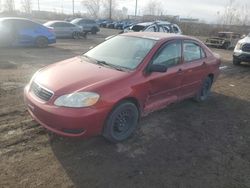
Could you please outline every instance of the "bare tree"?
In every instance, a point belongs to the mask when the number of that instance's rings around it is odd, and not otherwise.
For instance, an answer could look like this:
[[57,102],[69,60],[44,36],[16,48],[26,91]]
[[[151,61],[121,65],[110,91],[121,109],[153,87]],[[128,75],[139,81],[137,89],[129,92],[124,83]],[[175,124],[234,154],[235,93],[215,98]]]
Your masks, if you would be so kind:
[[92,17],[97,18],[99,17],[101,2],[101,0],[83,0],[82,3],[83,7],[85,7],[90,15]]
[[160,2],[157,0],[151,0],[147,3],[149,4],[146,4],[144,12],[144,14],[153,15],[157,15],[157,16],[161,15],[163,11],[161,2]]
[[217,12],[219,19],[219,24],[226,25],[244,25],[248,24],[249,18],[249,13],[247,5],[241,5],[238,1],[234,0],[229,0],[227,5],[225,8],[225,9],[221,16],[219,11],[218,14]]
[[116,1],[114,0],[102,0],[102,5],[104,9],[104,16],[109,17],[111,20],[113,16],[114,11],[115,13],[116,7]]
[[32,0],[22,0],[22,4],[23,8],[26,13],[31,13],[32,9]]
[[15,8],[15,5],[14,0],[5,0],[5,10],[8,12],[14,12]]

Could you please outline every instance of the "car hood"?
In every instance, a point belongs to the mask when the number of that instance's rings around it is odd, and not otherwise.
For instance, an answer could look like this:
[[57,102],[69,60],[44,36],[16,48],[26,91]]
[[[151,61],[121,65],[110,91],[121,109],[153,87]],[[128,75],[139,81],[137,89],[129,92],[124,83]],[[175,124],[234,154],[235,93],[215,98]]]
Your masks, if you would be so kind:
[[34,78],[35,82],[48,89],[54,92],[55,95],[59,95],[66,94],[77,91],[90,91],[97,90],[98,86],[109,83],[112,81],[120,79],[129,74],[129,72],[125,72],[110,68],[91,63],[87,61],[80,57],[76,57],[57,63],[48,66],[42,69],[38,72]]
[[239,43],[250,43],[250,37],[248,36],[244,38],[240,40],[239,39]]

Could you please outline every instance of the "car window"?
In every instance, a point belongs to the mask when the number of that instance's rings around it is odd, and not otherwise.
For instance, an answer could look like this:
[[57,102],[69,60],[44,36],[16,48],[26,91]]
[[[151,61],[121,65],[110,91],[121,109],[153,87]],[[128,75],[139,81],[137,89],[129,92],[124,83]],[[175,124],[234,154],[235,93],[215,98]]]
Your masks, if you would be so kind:
[[33,22],[24,20],[16,20],[13,22],[16,28],[19,29],[31,29],[36,27],[39,26],[39,25]]
[[173,29],[174,33],[179,33],[179,29],[175,26],[173,26]]
[[170,27],[166,25],[164,27],[163,25],[165,32],[170,33],[171,31]]
[[168,67],[170,67],[176,65],[180,62],[181,58],[181,43],[180,41],[176,41],[166,45],[166,46],[162,48],[158,54],[154,57],[153,64],[157,64],[164,65]]
[[201,59],[205,57],[206,56],[204,51],[199,45],[194,42],[188,41],[184,41],[183,46],[183,52],[184,60],[185,62],[189,62]]
[[145,29],[145,31],[150,32],[156,32],[157,31],[156,26],[149,26],[149,27]]
[[159,32],[165,32],[164,28],[161,26],[159,26]]

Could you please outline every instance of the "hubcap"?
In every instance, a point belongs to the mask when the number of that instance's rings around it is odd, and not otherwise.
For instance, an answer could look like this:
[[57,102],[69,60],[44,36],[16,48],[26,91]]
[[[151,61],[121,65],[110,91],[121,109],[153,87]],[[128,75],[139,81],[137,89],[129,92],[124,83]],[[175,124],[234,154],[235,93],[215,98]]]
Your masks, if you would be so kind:
[[129,129],[132,118],[131,119],[130,113],[127,109],[126,111],[123,111],[119,113],[115,119],[114,124],[114,133],[116,134],[120,134],[118,135],[125,133]]

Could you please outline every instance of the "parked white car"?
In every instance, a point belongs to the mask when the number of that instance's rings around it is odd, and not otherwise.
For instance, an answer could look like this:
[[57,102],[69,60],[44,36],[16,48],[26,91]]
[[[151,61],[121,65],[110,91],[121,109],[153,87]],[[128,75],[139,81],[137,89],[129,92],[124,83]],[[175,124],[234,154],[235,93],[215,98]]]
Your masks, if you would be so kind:
[[138,23],[131,26],[123,30],[125,31],[122,32],[164,32],[169,33],[182,34],[182,32],[180,28],[177,24],[169,23],[171,22],[161,21],[157,21],[153,22],[148,22]]
[[234,65],[238,65],[242,62],[250,62],[250,32],[246,37],[238,41],[238,42],[234,50],[233,57],[233,63]]

